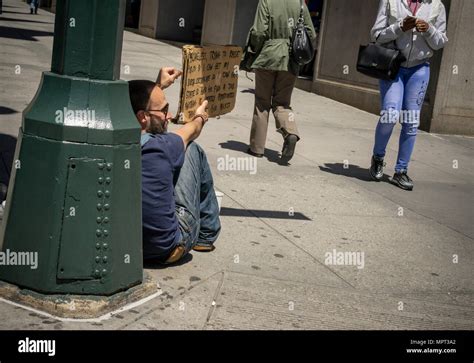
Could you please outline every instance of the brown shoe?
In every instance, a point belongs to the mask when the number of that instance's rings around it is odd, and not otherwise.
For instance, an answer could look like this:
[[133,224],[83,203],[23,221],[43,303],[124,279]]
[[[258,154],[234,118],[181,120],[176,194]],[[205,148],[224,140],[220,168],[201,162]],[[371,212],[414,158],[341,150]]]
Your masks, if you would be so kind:
[[289,134],[289,135],[285,137],[282,151],[281,160],[282,162],[287,163],[293,158],[295,150],[296,144],[299,140],[297,136],[292,134]]
[[201,252],[211,252],[215,250],[215,246],[213,245],[195,245],[193,248],[194,251]]
[[185,250],[186,249],[182,246],[177,246],[172,252],[168,258],[165,262],[165,264],[171,264],[176,262],[182,258],[184,254]]
[[257,158],[263,158],[264,154],[256,153],[252,151],[250,147],[247,150],[247,152],[248,154],[253,156]]

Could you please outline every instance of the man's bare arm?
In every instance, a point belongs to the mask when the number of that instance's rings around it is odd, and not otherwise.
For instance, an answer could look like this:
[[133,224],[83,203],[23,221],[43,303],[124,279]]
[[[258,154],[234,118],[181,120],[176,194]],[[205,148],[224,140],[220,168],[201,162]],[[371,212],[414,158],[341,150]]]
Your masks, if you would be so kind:
[[199,116],[192,121],[187,123],[179,129],[172,132],[180,136],[183,140],[185,148],[187,147],[189,143],[198,138],[201,132],[206,121],[205,121],[203,116]]
[[205,123],[207,122],[208,118],[207,114],[205,110],[206,110],[208,103],[206,99],[197,109],[195,118],[190,122],[187,123],[182,127],[176,131],[173,132],[180,136],[183,140],[185,147],[186,148],[189,143],[197,138],[200,134]]

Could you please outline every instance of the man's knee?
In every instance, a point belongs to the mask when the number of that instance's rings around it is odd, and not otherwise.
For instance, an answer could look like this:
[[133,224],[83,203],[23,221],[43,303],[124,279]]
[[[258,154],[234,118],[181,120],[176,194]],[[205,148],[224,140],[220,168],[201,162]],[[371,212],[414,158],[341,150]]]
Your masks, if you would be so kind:
[[193,141],[189,143],[186,150],[186,155],[193,156],[197,156],[202,157],[200,156],[205,155],[205,153],[203,149],[197,142]]
[[196,167],[198,171],[202,170],[204,164],[207,164],[207,158],[206,154],[204,150],[199,144],[194,141],[193,141],[188,144],[185,154],[185,164],[187,162]]
[[201,146],[195,141],[191,141],[188,145],[187,147],[188,151],[190,149],[196,149],[196,151],[201,152],[203,152],[203,150]]

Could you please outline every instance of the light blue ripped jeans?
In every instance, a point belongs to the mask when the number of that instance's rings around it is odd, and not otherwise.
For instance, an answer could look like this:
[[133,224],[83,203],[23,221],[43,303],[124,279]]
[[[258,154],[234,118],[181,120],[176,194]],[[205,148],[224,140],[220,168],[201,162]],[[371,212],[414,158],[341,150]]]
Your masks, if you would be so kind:
[[420,120],[420,113],[429,83],[430,75],[430,67],[429,63],[425,63],[411,68],[401,68],[397,77],[394,81],[380,80],[380,89],[382,106],[381,115],[375,133],[375,142],[373,154],[382,159],[385,155],[387,146],[395,124],[400,120],[402,127],[399,142],[399,149],[395,172],[406,171],[413,151]]

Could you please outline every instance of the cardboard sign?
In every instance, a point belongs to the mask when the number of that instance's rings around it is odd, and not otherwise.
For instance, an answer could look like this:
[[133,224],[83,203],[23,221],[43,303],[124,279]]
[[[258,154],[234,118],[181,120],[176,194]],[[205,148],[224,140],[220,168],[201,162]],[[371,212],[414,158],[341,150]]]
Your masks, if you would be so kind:
[[205,100],[209,102],[207,111],[210,117],[216,117],[231,112],[235,105],[237,91],[238,71],[242,53],[242,48],[235,46],[207,46],[203,47],[199,46],[188,45],[183,47],[183,74],[181,82],[180,103],[177,115],[179,123],[185,123],[191,121],[195,113],[197,107]]

